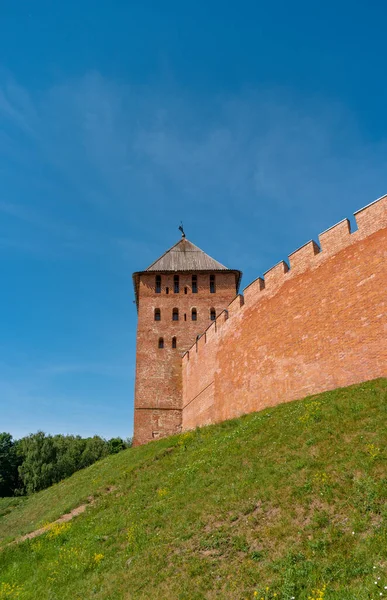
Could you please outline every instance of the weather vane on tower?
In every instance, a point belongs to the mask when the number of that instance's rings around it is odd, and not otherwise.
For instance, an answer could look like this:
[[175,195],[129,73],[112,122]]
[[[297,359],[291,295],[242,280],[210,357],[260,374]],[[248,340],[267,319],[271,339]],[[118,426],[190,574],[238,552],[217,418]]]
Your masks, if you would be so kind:
[[183,226],[183,225],[182,221],[180,227],[179,225],[179,230],[180,230],[182,234],[182,238],[185,238],[186,237]]

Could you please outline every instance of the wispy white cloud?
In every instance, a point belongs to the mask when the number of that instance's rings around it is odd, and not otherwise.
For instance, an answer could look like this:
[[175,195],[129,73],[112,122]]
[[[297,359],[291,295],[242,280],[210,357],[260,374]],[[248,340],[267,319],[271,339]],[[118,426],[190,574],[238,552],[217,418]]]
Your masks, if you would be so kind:
[[100,363],[61,363],[48,365],[36,368],[36,374],[39,376],[55,377],[54,376],[78,374],[87,374],[100,375],[106,377],[117,377],[132,378],[134,366],[133,364],[107,364],[102,362]]
[[36,123],[37,117],[36,111],[33,103],[27,91],[10,79],[0,88],[0,113],[18,128],[29,135],[35,136],[34,125]]
[[343,194],[353,193],[357,196],[365,192],[373,196],[386,183],[387,141],[371,144],[364,140],[352,117],[343,106],[325,104],[303,98],[301,106],[288,105],[285,91],[280,97],[273,94],[256,92],[232,101],[219,101],[217,115],[213,122],[203,123],[198,119],[196,136],[167,124],[139,133],[136,147],[157,168],[193,196],[199,191],[222,192],[226,198],[250,205],[260,199],[273,200],[283,205],[300,206],[323,200],[324,204],[341,198]]
[[[17,134],[12,138],[12,124],[32,138],[28,145],[24,137],[18,141],[21,156],[29,153],[33,168],[43,169],[41,180],[49,177],[53,188],[30,210],[3,197],[0,209],[46,230],[67,250],[78,252],[103,245],[108,252],[119,252],[128,257],[127,245],[143,250],[143,239],[161,240],[167,227],[183,218],[195,230],[216,215],[220,231],[213,231],[214,240],[232,232],[234,238],[243,240],[243,246],[254,236],[254,229],[246,231],[246,219],[259,227],[271,227],[282,233],[281,219],[288,220],[296,210],[308,238],[312,229],[324,227],[386,191],[387,140],[371,142],[347,107],[327,100],[297,96],[289,90],[247,90],[234,97],[208,97],[199,101],[176,87],[167,89],[153,86],[136,87],[108,80],[96,72],[32,95],[14,83],[0,87],[0,115],[7,125],[7,134],[17,143]],[[26,173],[36,186],[36,174]],[[71,226],[66,222],[70,213],[75,221]],[[265,251],[270,251],[270,240],[266,242]],[[47,213],[57,216],[48,220]],[[232,252],[239,252],[235,243]]]

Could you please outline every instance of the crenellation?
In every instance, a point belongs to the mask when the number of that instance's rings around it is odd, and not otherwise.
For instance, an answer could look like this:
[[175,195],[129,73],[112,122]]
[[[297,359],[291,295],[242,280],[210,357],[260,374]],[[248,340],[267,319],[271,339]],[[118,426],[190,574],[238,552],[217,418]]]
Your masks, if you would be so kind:
[[199,336],[196,342],[196,346],[197,352],[200,352],[202,348],[206,343],[207,342],[206,337],[206,333],[204,332],[203,334]]
[[240,294],[235,297],[235,299],[228,305],[227,309],[229,314],[229,317],[233,317],[235,314],[239,313],[244,304],[244,297]]
[[341,221],[320,234],[319,239],[322,252],[326,255],[333,255],[351,243],[351,230],[350,221],[346,218]]
[[229,310],[225,309],[216,317],[215,324],[217,333],[218,332],[220,331],[224,324],[228,319],[229,317],[228,311]]
[[208,327],[206,331],[207,339],[207,341],[211,341],[216,335],[217,331],[216,330],[216,321],[212,321],[210,325]]
[[265,289],[267,291],[271,291],[275,290],[279,286],[281,286],[284,282],[284,278],[289,271],[289,267],[287,263],[283,260],[264,273]]
[[362,235],[369,235],[383,227],[387,227],[387,194],[377,200],[354,213],[359,232]]
[[258,277],[243,290],[244,303],[249,305],[255,302],[258,296],[264,291],[265,287],[265,283],[264,278]]
[[320,247],[313,239],[299,248],[289,255],[290,268],[292,276],[296,273],[298,274],[304,271],[309,268],[312,264],[314,260],[316,255],[320,253]]

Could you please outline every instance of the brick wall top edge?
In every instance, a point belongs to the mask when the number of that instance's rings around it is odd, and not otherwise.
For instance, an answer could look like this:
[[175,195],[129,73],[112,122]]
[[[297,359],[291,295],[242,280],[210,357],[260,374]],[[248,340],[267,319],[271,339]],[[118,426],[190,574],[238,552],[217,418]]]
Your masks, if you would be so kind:
[[282,272],[287,272],[289,269],[289,265],[283,260],[281,260],[273,266],[271,268],[264,272],[264,277],[266,276],[275,270],[276,271],[278,270]]
[[197,351],[200,351],[201,346],[207,343],[206,334],[206,332],[205,332],[197,339],[196,343],[196,347]]
[[245,291],[247,290],[257,282],[260,284],[262,289],[264,288],[264,280],[260,276],[255,279],[243,289],[243,293],[247,292]]
[[342,226],[343,224],[347,224],[349,228],[349,232],[351,231],[351,227],[348,218],[344,218],[335,224],[331,226],[319,234],[319,238],[325,234],[338,227]]
[[[217,316],[215,320],[199,335],[197,340],[192,345],[182,356],[182,358],[188,358],[189,353],[193,350],[198,350],[198,344],[201,339],[203,343],[207,343],[207,333],[212,326],[215,330],[215,334],[221,328],[225,321],[229,320],[235,314],[235,310],[231,316],[229,313],[228,308],[221,311]],[[237,298],[243,296],[238,293]],[[228,306],[234,302],[235,302],[235,297],[232,302]],[[211,339],[212,340],[214,336],[212,334]],[[241,300],[241,307],[243,304]]]
[[273,274],[277,275],[278,274],[284,274],[288,272],[289,271],[289,267],[288,263],[284,260],[281,260],[272,267],[263,273],[266,284],[268,275],[269,277]]
[[312,239],[307,242],[299,247],[287,256],[289,257],[289,258],[301,250],[305,249],[309,244],[313,244],[320,250],[319,246],[315,240]]
[[354,212],[354,215],[356,215],[361,212],[365,210],[375,204],[383,200],[387,199],[387,194],[385,194],[363,207]]
[[351,227],[348,219],[344,219],[318,235],[322,252],[324,256],[335,254],[346,246],[351,242]]
[[230,317],[239,312],[244,303],[244,297],[240,294],[238,294],[231,302],[228,306],[229,315]]
[[289,255],[290,269],[292,275],[296,272],[300,273],[304,271],[311,266],[316,256],[316,255],[320,254],[321,250],[318,244],[313,240],[311,240],[305,244]]
[[[200,339],[204,336],[207,342],[206,335],[204,334],[207,334],[211,329],[211,334],[212,332],[211,328],[213,328],[216,334],[216,322],[220,315],[226,311],[223,310],[217,317],[214,321],[212,321],[208,327],[200,334]],[[188,359],[188,356],[191,350],[194,349],[196,350],[198,341],[197,339],[182,355],[183,360],[186,356],[186,359]]]
[[386,226],[387,226],[387,195],[361,209],[355,213],[355,217],[358,227],[359,232],[361,236],[366,236]]
[[[315,255],[311,257],[313,259],[321,255],[321,259],[327,258],[345,248],[352,237],[350,222],[346,217],[340,221],[319,234],[320,246],[313,240],[311,240],[294,251],[288,257],[292,257],[291,266],[293,267],[297,253],[301,253],[310,244],[310,249],[314,251]],[[281,287],[280,278],[285,282],[287,274],[292,275],[293,271],[298,275],[301,269],[290,268],[286,261],[281,260],[264,273],[265,279],[258,277],[243,289],[244,301],[249,305],[249,298],[245,296],[247,291],[254,286],[260,291],[267,291],[268,280],[272,277],[275,282],[275,293]],[[387,214],[387,195],[384,195],[354,213],[356,215],[368,210],[380,215],[380,204],[386,205],[386,216]],[[384,221],[379,227],[377,223],[367,227],[366,234],[370,235],[375,231],[383,227]],[[224,313],[227,311],[223,311],[217,317],[216,322],[221,317],[219,325],[224,322]],[[304,263],[302,270],[306,270],[311,268],[311,261]],[[229,316],[232,320],[233,313]],[[186,352],[188,353],[195,344]]]

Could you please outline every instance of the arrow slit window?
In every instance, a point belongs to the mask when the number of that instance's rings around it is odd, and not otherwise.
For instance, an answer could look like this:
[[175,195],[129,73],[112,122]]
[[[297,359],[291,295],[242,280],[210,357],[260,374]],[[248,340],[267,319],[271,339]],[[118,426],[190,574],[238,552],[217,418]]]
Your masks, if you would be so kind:
[[197,293],[197,277],[198,276],[194,275],[192,277],[192,293]]

